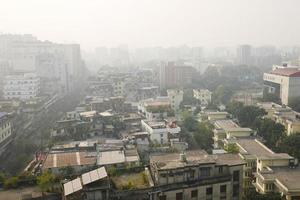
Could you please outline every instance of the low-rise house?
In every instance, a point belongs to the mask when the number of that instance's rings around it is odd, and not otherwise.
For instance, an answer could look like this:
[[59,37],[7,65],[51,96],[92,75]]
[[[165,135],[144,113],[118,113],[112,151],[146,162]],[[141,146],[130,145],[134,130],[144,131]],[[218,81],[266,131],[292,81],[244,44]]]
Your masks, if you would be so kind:
[[280,193],[283,198],[287,200],[295,200],[300,199],[300,168],[293,163],[289,166],[279,167],[268,167],[261,171],[258,171],[255,175],[256,179],[254,184],[257,190],[258,191],[263,194],[277,192],[275,193]]
[[71,119],[80,120],[80,113],[76,111],[68,111],[70,112],[66,112],[66,119]]
[[227,112],[213,111],[209,111],[209,110],[207,111],[203,111],[200,113],[199,113],[201,120],[199,121],[207,120],[211,122],[212,123],[217,120],[219,120],[228,119],[229,117],[229,113]]
[[170,144],[171,148],[179,152],[182,152],[187,150],[188,148],[188,143],[183,141],[179,141],[179,138],[173,138],[175,139],[170,139]]
[[169,101],[168,97],[158,97],[155,99],[149,99],[139,102],[138,109],[139,113],[143,115],[147,120],[154,121],[158,121],[163,120],[163,119],[168,117],[168,113],[172,112],[171,111],[171,105]]
[[261,88],[254,88],[252,89],[248,89],[241,91],[236,92],[233,96],[232,99],[232,101],[244,103],[242,104],[246,105],[255,105],[259,100],[263,98],[263,89]]
[[144,130],[149,133],[150,137],[150,139],[152,142],[156,142],[159,144],[164,144],[169,143],[169,134],[175,135],[180,133],[181,129],[180,127],[175,124],[168,124],[165,122],[164,121],[156,122],[144,120],[141,121],[143,131]]
[[90,110],[95,110],[98,112],[103,112],[107,110],[111,110],[118,113],[123,113],[130,112],[131,110],[131,104],[125,101],[125,98],[121,96],[111,96],[108,98],[104,98],[97,96],[90,96],[92,97],[87,97],[85,102],[90,108]]
[[235,143],[239,148],[239,153],[241,157],[246,163],[244,177],[244,187],[251,187],[254,179],[254,173],[261,171],[268,167],[288,166],[290,162],[294,162],[294,158],[289,155],[285,153],[276,153],[271,150],[262,143],[258,139],[249,137],[250,138],[232,138],[226,141],[227,144],[231,143]]
[[148,151],[149,149],[150,142],[149,139],[149,133],[147,132],[138,132],[131,135],[131,137],[133,137],[138,151],[142,152],[144,151]]
[[63,137],[67,136],[76,137],[77,134],[88,134],[91,124],[91,122],[87,122],[79,120],[73,119],[69,119],[71,120],[63,120],[57,121],[54,127],[52,127],[51,132],[52,133],[50,133],[52,137]]
[[252,129],[248,128],[243,128],[239,126],[234,122],[231,120],[226,120],[217,120],[213,123],[215,127],[213,131],[214,135],[213,139],[214,141],[214,147],[217,148],[222,147],[224,139],[229,139],[235,137],[248,137],[252,135],[253,133]]
[[137,92],[137,100],[139,101],[151,98],[157,98],[155,97],[159,96],[159,87],[157,86],[151,86],[147,87],[143,87],[138,89]]
[[[97,145],[95,144],[92,146],[97,146],[96,149],[98,151],[93,151],[92,149],[88,149],[87,150],[88,146],[81,147],[80,149],[76,146],[74,150],[73,148],[67,149],[60,149],[54,148],[46,157],[42,165],[42,171],[50,170],[53,174],[60,174],[64,168],[69,167],[73,169],[75,174],[79,174],[83,171],[85,171],[98,165],[99,166],[111,167],[112,166],[118,167],[133,166],[139,166],[140,159],[136,149],[127,150],[123,150],[122,147],[117,149],[117,146],[108,146],[104,144]],[[90,145],[87,142],[86,145]]]
[[67,167],[71,167],[75,171],[73,172],[78,174],[85,170],[86,170],[95,166],[96,166],[96,153],[94,152],[81,152],[77,151],[75,152],[65,152],[49,153],[46,158],[43,164],[42,165],[42,171],[46,171],[49,170],[53,173],[55,174],[59,174],[62,172],[61,170]]
[[284,105],[281,106],[281,105],[270,102],[263,102],[265,103],[260,103],[256,104],[261,108],[264,109],[267,113],[266,117],[271,119],[277,123],[278,123],[282,124],[285,128],[286,130],[286,134],[289,135],[294,134],[300,132],[300,113],[293,110],[289,107]]
[[139,156],[136,150],[125,150],[127,151],[121,150],[117,150],[119,151],[107,151],[99,152],[97,156],[97,164],[98,166],[102,166],[111,167],[111,166],[118,167],[123,167],[127,165],[131,166],[135,166],[139,165]]

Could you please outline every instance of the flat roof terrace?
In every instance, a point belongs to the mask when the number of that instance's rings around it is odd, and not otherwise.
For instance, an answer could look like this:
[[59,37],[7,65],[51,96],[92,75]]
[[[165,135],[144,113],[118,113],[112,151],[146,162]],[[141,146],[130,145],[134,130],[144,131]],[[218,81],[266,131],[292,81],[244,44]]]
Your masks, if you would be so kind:
[[251,138],[237,138],[236,141],[237,144],[240,148],[240,153],[243,154],[248,154],[256,156],[257,158],[266,159],[290,159],[294,158],[285,153],[275,153],[259,141],[257,139]]
[[294,168],[286,167],[271,167],[271,171],[265,172],[267,173],[262,172],[260,173],[264,178],[265,179],[271,179],[275,180],[275,184],[279,187],[285,186],[284,187],[289,191],[300,192],[300,168],[298,167]]

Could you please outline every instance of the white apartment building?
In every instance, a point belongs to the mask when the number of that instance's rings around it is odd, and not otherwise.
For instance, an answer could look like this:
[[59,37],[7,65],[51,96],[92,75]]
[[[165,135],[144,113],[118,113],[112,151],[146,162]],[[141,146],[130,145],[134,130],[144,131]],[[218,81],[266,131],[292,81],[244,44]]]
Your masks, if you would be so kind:
[[264,78],[263,76],[264,82],[265,92],[273,94],[277,96],[281,99],[282,104],[288,105],[290,100],[297,97],[300,97],[300,70],[294,67],[278,67],[274,66],[272,71],[268,73],[264,73]]
[[7,114],[3,112],[0,112],[0,156],[9,142],[9,140],[11,137],[12,132],[11,123],[7,116]]
[[180,133],[181,129],[179,126],[174,126],[172,127],[168,125],[164,122],[160,121],[161,122],[157,122],[142,120],[141,122],[143,130],[149,133],[151,141],[156,142],[160,144],[165,144],[169,142],[169,134],[176,134]]
[[147,120],[152,121],[159,121],[167,117],[168,116],[168,112],[171,108],[170,103],[168,97],[156,97],[158,98],[152,99],[152,98],[140,101],[138,105],[138,110],[140,114],[144,115]]
[[175,89],[171,89],[167,90],[168,97],[171,105],[171,107],[175,112],[178,111],[179,111],[181,102],[183,101],[183,92],[184,94],[183,90]]
[[5,99],[14,99],[25,100],[33,98],[38,96],[40,87],[40,80],[38,76],[37,78],[37,75],[33,73],[24,73],[26,74],[18,75],[10,75],[5,77],[4,84],[4,90],[3,95]]
[[195,98],[200,101],[200,104],[203,105],[208,105],[211,101],[212,92],[208,91],[210,90],[204,89],[195,89],[194,88],[193,93],[194,98]]

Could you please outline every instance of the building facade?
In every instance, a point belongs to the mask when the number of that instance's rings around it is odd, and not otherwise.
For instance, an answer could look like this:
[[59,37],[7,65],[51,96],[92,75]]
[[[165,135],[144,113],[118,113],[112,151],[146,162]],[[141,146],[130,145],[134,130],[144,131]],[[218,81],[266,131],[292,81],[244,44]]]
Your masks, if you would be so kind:
[[243,65],[251,65],[252,61],[252,47],[249,45],[240,45],[237,49],[237,63]]
[[204,89],[200,89],[198,90],[194,89],[193,92],[194,99],[195,97],[198,101],[199,99],[200,104],[203,105],[208,105],[211,101],[212,92],[208,91],[210,90]]
[[25,100],[37,97],[40,91],[40,79],[36,74],[32,73],[24,73],[26,74],[18,75],[10,75],[5,77],[4,92],[4,98],[7,99],[14,99]]
[[11,122],[9,118],[6,113],[0,112],[0,156],[5,150],[6,146],[10,143],[12,134],[12,127]]
[[153,195],[156,200],[194,200],[198,199],[215,200],[219,199],[226,200],[230,199],[235,200],[242,199],[243,183],[243,168],[244,162],[236,155],[231,154],[209,155],[203,151],[188,151],[182,154],[176,153],[153,156],[150,157],[150,167],[153,179],[154,185],[159,188],[159,192]]
[[192,79],[197,72],[197,70],[191,66],[181,65],[177,65],[173,62],[170,62],[166,64],[162,64],[160,67],[160,74],[159,72],[160,80],[160,90],[165,89],[185,86],[191,83]]
[[300,70],[296,68],[285,67],[283,68],[276,68],[272,71],[268,73],[264,73],[264,92],[272,94],[280,98],[282,104],[289,105],[290,101],[292,99],[300,97]]
[[173,89],[169,90],[171,89],[167,90],[168,97],[170,102],[171,108],[176,112],[178,112],[180,109],[180,105],[183,100],[183,94],[184,94],[183,90],[175,89]]

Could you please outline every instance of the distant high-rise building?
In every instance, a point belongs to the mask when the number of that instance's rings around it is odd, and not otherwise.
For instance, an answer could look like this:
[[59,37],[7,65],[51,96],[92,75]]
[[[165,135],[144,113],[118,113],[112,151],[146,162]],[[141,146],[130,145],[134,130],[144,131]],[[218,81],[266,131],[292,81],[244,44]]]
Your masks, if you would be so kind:
[[160,67],[160,89],[174,88],[178,87],[182,87],[187,85],[191,83],[192,79],[197,72],[195,68],[191,66],[181,65],[177,65],[173,62],[169,62],[166,64],[162,64]]
[[110,51],[110,55],[111,65],[115,67],[125,67],[129,65],[130,60],[129,51],[127,45],[121,45],[115,48],[111,48]]
[[243,65],[251,65],[252,63],[252,47],[249,45],[240,45],[237,49],[237,63]]
[[11,66],[14,70],[18,70],[32,72],[34,72],[41,67],[36,65],[40,62],[36,62],[37,57],[43,54],[62,54],[67,65],[67,69],[70,80],[75,79],[81,80],[82,76],[82,64],[80,45],[76,44],[60,44],[54,43],[47,41],[40,41],[35,37],[31,35],[18,35],[4,34],[0,36],[0,58],[10,61]]
[[109,52],[107,47],[98,47],[95,50],[97,64],[98,62],[100,66],[104,65],[108,65],[109,63]]
[[253,63],[255,66],[264,67],[270,67],[275,64],[279,64],[283,61],[281,61],[281,56],[279,52],[276,48],[277,47],[272,46],[268,45],[270,46],[261,46],[253,49],[252,51]]
[[[68,66],[67,62],[65,58],[62,54],[55,54],[45,53],[36,57],[36,70],[37,74],[41,79],[41,85],[46,86],[49,91],[50,88],[50,94],[53,93],[58,93],[56,92],[64,93],[69,92],[71,89],[70,76],[68,72]],[[43,90],[42,86],[41,90]]]

